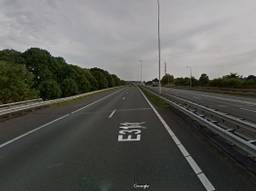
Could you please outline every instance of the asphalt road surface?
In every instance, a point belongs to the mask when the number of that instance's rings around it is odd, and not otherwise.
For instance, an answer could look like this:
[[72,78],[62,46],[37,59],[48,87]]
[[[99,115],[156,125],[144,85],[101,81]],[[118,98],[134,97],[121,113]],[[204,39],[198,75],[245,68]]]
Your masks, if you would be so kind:
[[[246,119],[252,122],[256,122],[256,98],[250,98],[239,96],[228,95],[224,94],[214,93],[205,92],[192,90],[188,90],[169,88],[162,88],[163,92],[163,93],[180,97],[194,102],[223,112],[228,113],[234,116],[241,118]],[[158,87],[153,88],[156,90],[157,88]]]
[[90,97],[75,103],[39,110],[29,114],[0,123],[0,191],[7,191],[106,191],[132,191],[136,190],[155,191],[192,191],[215,190],[255,190],[255,180],[242,168],[233,161],[220,153],[202,138],[188,131],[191,125],[174,114],[166,114],[168,120],[164,120],[155,108],[149,102],[137,87],[127,87],[121,89]]

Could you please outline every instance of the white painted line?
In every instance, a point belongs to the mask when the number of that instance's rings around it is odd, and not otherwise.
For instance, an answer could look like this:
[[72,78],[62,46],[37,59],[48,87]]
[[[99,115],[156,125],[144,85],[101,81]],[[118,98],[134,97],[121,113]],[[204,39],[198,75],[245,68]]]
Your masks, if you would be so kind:
[[112,118],[116,111],[116,109],[114,109],[110,114],[108,117],[109,119]]
[[144,94],[141,89],[138,88],[140,92],[152,109],[156,115],[167,131],[181,152],[184,157],[187,161],[192,169],[199,179],[204,187],[207,191],[215,191],[215,188],[207,178],[200,168],[196,162],[188,152],[186,149],[179,140],[169,126],[164,120],[155,108]]
[[178,147],[179,149],[182,153],[184,157],[186,157],[190,156],[190,155],[183,145],[181,144],[179,144]]
[[202,184],[203,184],[207,191],[211,191],[215,190],[215,189],[208,179],[205,175],[206,174],[202,173],[198,175],[198,177]]
[[70,113],[64,115],[54,120],[47,123],[36,128],[25,133],[10,140],[4,143],[0,144],[0,149],[19,140],[39,130],[50,125],[67,117],[71,115],[69,114],[72,114],[77,112],[101,101],[121,91],[122,89],[121,90],[114,92],[95,101],[81,108]]
[[251,112],[255,112],[256,114],[256,111],[254,110],[243,108],[239,108],[242,110],[250,111]]
[[203,171],[200,169],[200,168],[191,156],[186,156],[188,157],[185,157],[188,162],[192,168],[193,170],[197,175]]
[[141,135],[140,134],[138,135],[134,138],[133,139],[131,135],[127,135],[129,136],[126,138],[123,137],[123,135],[118,135],[118,142],[137,142],[141,140]]
[[175,134],[172,135],[170,134],[172,138],[176,145],[181,145],[181,143],[177,137],[176,138]]
[[10,140],[6,142],[1,144],[0,147],[0,149],[20,139],[33,133],[47,126],[52,124],[65,118],[69,116],[69,114],[67,114],[54,120],[47,123],[36,128],[21,135]]
[[139,141],[141,140],[141,136],[142,130],[140,129],[144,129],[146,128],[143,124],[146,122],[123,122],[125,123],[120,123],[118,139],[118,142],[127,142],[127,141],[131,142],[135,141]]

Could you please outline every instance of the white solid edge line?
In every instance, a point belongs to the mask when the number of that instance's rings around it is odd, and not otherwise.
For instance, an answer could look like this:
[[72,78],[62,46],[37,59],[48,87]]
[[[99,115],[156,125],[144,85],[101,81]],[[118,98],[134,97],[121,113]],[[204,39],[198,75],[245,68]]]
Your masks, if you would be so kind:
[[53,123],[63,119],[69,116],[69,114],[67,114],[65,115],[60,117],[54,120],[47,123],[36,128],[21,135],[10,140],[6,142],[1,144],[0,147],[0,149],[20,139],[33,133]]
[[108,117],[109,119],[112,118],[116,111],[116,109],[114,109],[110,114]]
[[251,112],[255,112],[256,114],[256,110],[254,110],[243,108],[239,108],[242,110],[250,111]]
[[176,145],[179,149],[194,172],[204,187],[207,191],[215,191],[215,189],[214,187],[206,176],[200,168],[196,162],[188,152],[186,149],[179,140],[169,126],[164,120],[155,108],[144,94],[140,88],[138,88],[140,92],[145,99],[156,115],[167,131]]
[[215,190],[215,189],[208,179],[205,175],[206,174],[202,173],[198,175],[197,175],[201,182],[203,184],[207,191],[211,191]]
[[187,161],[192,168],[196,175],[200,174],[201,172],[202,174],[202,171],[198,165],[195,161],[191,156],[186,156],[188,157],[185,157]]
[[177,145],[179,149],[182,153],[184,157],[186,157],[190,156],[190,155],[187,150],[186,150],[182,144],[178,144],[180,145]]
[[37,131],[52,124],[65,118],[69,116],[71,115],[69,114],[73,114],[86,108],[103,100],[121,91],[122,89],[118,91],[116,91],[95,101],[86,105],[87,106],[83,106],[83,107],[78,109],[74,111],[64,115],[56,119],[49,122],[38,127],[27,132],[12,139],[8,141],[1,144],[0,145],[0,149],[1,149],[6,146],[19,140]]

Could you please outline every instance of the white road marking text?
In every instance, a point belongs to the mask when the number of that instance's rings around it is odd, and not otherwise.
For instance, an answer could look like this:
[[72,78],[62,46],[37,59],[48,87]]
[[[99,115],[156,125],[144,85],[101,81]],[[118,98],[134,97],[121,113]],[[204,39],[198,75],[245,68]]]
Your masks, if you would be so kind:
[[142,125],[146,122],[134,122],[132,123],[126,122],[122,123],[121,123],[119,128],[118,141],[121,142],[125,142],[140,141],[141,139],[141,129],[145,129],[147,127],[143,126]]

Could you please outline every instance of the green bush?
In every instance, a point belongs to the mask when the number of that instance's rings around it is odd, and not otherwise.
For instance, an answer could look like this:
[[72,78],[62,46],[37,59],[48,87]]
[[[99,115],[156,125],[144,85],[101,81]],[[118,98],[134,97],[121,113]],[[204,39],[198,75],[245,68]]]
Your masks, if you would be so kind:
[[104,72],[102,72],[104,71],[98,68],[93,68],[91,69],[90,70],[90,71],[94,77],[97,81],[98,87],[100,89],[107,88],[108,86],[108,81],[106,76]]
[[209,83],[209,78],[207,74],[203,73],[203,75],[202,73],[199,79],[199,82],[200,86],[207,86]]
[[74,95],[78,93],[78,87],[76,83],[73,79],[66,79],[63,81],[62,88],[62,96],[65,97]]
[[166,74],[162,77],[161,82],[161,83],[163,86],[169,84],[173,84],[174,82],[174,76],[169,74]]
[[190,79],[186,77],[187,78],[178,77],[180,78],[176,78],[174,81],[174,84],[177,86],[189,86],[190,82]]
[[3,61],[0,61],[0,103],[6,103],[19,101],[31,99],[38,97],[38,93],[36,90],[32,88],[33,84],[33,75],[29,72],[27,70],[25,66],[23,65],[11,63]]
[[209,82],[209,86],[216,87],[222,87],[223,86],[222,83],[222,79],[220,78],[216,78],[218,79],[214,79]]
[[111,76],[112,76],[114,82],[114,86],[118,86],[122,84],[123,85],[124,85],[122,81],[121,83],[121,81],[116,75],[112,74]]
[[100,87],[99,86],[96,79],[95,78],[90,71],[91,70],[86,69],[82,69],[84,70],[84,74],[89,82],[90,84],[90,90],[96,90]]
[[243,84],[242,87],[247,88],[256,88],[256,80],[245,80],[244,82],[243,80]]
[[60,97],[62,93],[61,89],[57,82],[55,80],[49,79],[50,80],[46,80],[40,83],[39,87],[41,99],[42,97],[44,100],[55,99]]
[[233,78],[226,78],[222,79],[221,85],[222,87],[235,88],[240,88],[242,85],[242,81],[241,79]]

